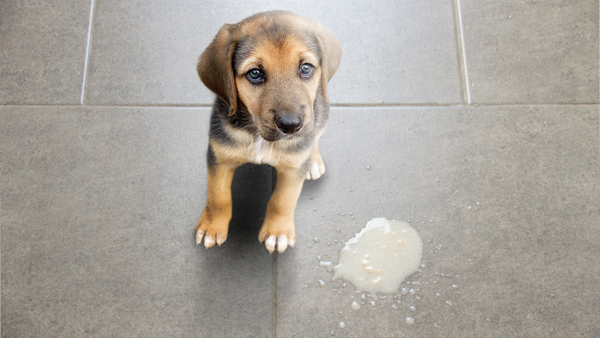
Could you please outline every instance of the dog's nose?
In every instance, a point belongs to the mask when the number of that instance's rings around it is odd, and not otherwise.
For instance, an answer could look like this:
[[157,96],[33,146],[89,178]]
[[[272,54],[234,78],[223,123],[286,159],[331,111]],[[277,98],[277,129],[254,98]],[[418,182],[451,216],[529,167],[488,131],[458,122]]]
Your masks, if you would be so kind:
[[299,131],[303,125],[303,119],[299,116],[279,116],[276,120],[276,124],[279,129],[286,134],[293,134]]

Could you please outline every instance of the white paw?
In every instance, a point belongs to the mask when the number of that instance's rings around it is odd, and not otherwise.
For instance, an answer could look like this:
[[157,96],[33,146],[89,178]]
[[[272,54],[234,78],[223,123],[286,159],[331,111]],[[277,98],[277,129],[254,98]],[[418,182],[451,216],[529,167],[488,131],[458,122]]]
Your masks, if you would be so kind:
[[204,238],[204,244],[206,249],[210,248],[215,245],[215,242],[219,247],[220,246],[225,242],[227,235],[225,234],[217,234],[216,239],[213,235],[206,233],[202,230],[198,229],[196,233],[196,245],[198,245],[202,243],[202,242]]
[[273,236],[275,235],[271,235],[264,241],[266,249],[267,249],[269,253],[272,253],[276,248],[279,253],[283,253],[286,250],[288,246],[293,247],[295,243],[294,241],[289,239],[286,235],[281,235],[278,237]]
[[325,172],[325,166],[323,162],[322,161],[316,162],[318,161],[312,161],[309,170],[307,174],[306,180],[315,180],[321,177]]

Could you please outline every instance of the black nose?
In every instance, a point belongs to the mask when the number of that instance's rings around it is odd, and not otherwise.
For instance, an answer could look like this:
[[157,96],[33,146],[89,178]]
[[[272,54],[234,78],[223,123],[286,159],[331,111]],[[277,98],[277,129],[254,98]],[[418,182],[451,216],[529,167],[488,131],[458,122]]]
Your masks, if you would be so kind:
[[303,119],[299,116],[280,116],[276,118],[276,125],[283,133],[288,134],[293,134],[299,131],[302,127],[303,123]]

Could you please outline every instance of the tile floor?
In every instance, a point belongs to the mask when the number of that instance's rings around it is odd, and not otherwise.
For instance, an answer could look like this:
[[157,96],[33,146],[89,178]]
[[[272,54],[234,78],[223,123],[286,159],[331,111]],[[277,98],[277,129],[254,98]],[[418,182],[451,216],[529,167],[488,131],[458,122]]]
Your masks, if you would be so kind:
[[[349,2],[345,1],[254,1],[243,5],[236,1],[207,2],[150,0],[29,1],[0,1],[0,102],[1,337],[294,337],[564,337],[600,337],[600,148],[598,1],[526,1],[458,0]],[[296,210],[297,246],[281,254],[269,255],[256,238],[274,181],[271,167],[247,165],[237,170],[233,185],[234,213],[227,242],[221,247],[208,250],[195,246],[193,229],[206,200],[205,150],[212,94],[202,86],[195,73],[195,61],[222,24],[236,22],[251,14],[270,9],[287,9],[323,22],[341,40],[344,50],[341,66],[330,84],[331,119],[319,147],[328,167],[324,178],[306,183]],[[399,292],[371,302],[318,266],[318,258],[335,261],[341,245],[375,216],[410,221],[425,240],[424,268],[403,285],[416,291],[413,295]],[[363,303],[359,312],[350,309],[353,300]]]

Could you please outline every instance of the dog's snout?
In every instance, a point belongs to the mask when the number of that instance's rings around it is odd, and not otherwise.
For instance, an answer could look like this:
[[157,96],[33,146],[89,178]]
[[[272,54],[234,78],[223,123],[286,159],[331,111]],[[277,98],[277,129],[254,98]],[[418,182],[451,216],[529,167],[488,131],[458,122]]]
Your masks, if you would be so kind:
[[293,134],[297,132],[302,128],[303,124],[303,120],[301,116],[296,116],[280,116],[276,118],[276,125],[283,133],[288,134]]

